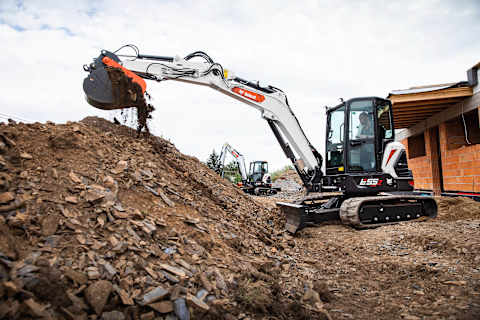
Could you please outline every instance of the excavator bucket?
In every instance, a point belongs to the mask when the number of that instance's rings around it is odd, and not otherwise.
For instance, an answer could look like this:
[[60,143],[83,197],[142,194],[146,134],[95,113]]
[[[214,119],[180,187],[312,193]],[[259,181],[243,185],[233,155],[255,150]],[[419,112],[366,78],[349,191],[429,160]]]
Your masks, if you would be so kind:
[[83,85],[83,89],[85,93],[87,102],[97,108],[105,110],[110,110],[134,107],[148,109],[144,94],[146,89],[146,84],[144,80],[136,74],[120,65],[120,59],[113,53],[103,50],[100,56],[93,61],[89,66],[85,65],[84,70],[90,73],[84,80]]

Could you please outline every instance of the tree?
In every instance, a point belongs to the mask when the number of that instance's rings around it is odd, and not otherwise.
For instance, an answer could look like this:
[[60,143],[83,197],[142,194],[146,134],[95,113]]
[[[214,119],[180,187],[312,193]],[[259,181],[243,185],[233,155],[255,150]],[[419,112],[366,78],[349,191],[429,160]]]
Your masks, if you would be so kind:
[[206,165],[211,169],[216,171],[218,170],[220,165],[219,160],[220,160],[219,157],[220,157],[216,152],[214,148],[212,152],[209,156],[207,160]]
[[238,182],[242,181],[241,175],[238,168],[238,164],[234,161],[233,160],[226,165],[225,164],[224,171],[224,178],[229,180],[234,183],[238,183]]

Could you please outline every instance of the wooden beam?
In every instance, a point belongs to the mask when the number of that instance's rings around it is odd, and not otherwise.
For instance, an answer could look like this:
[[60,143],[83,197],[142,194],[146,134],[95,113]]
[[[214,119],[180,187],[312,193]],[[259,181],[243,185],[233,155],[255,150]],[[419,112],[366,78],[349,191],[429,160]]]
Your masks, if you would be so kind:
[[400,111],[413,111],[424,110],[428,110],[432,109],[439,110],[445,109],[453,105],[453,103],[451,104],[433,105],[429,105],[410,107],[397,107],[399,106],[392,108],[392,109],[394,113]]
[[457,103],[451,107],[430,117],[430,118],[423,120],[409,128],[399,133],[396,138],[398,141],[420,133],[430,128],[438,125],[446,121],[456,117],[464,113],[477,109],[480,105],[480,92],[477,92],[476,94],[463,100],[463,101]]
[[429,129],[428,133],[429,141],[427,153],[430,155],[432,182],[432,184],[434,195],[439,196],[441,195],[442,188],[440,176],[440,166],[439,162],[440,160],[438,152],[439,148],[439,127],[434,127]]
[[450,104],[455,103],[463,99],[462,97],[458,98],[449,98],[445,99],[427,100],[418,101],[406,102],[397,102],[393,103],[392,101],[393,108],[397,107],[401,107],[422,106],[429,106],[445,104]]
[[408,111],[398,111],[393,113],[394,118],[398,117],[396,116],[414,115],[421,115],[431,113],[433,114],[441,111],[445,109],[426,109],[428,110],[424,110],[412,111],[414,110]]
[[433,91],[418,93],[405,94],[399,95],[393,95],[389,96],[390,101],[394,104],[396,103],[409,102],[421,101],[430,100],[445,99],[461,97],[465,97],[472,96],[473,92],[471,87],[461,87],[457,88],[451,88]]

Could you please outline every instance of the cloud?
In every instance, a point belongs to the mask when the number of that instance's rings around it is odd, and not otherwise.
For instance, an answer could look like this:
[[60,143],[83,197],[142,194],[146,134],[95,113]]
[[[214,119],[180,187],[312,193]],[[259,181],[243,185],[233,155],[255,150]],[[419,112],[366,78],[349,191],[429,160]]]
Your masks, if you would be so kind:
[[[81,65],[91,62],[103,48],[113,50],[127,43],[136,44],[143,53],[161,55],[184,55],[202,49],[240,77],[279,87],[287,93],[291,106],[311,142],[323,152],[324,134],[324,105],[334,106],[340,97],[346,99],[357,96],[386,96],[389,91],[417,85],[466,80],[466,69],[479,61],[480,44],[475,40],[480,31],[480,8],[477,1],[409,1],[395,2],[373,1],[339,1],[326,3],[318,1],[156,1],[152,0],[136,1],[4,1],[0,1],[0,39],[2,46],[0,61],[3,76],[0,85],[4,93],[0,97],[1,112],[32,120],[61,122],[80,119],[88,115],[99,115],[112,118],[114,113],[101,111],[91,107],[84,101],[81,85],[85,74]],[[251,160],[267,159],[271,168],[279,168],[288,163],[269,128],[258,111],[209,89],[176,82],[154,83],[147,84],[157,107],[152,124],[155,133],[171,139],[181,151],[205,160],[214,147],[217,151],[226,140]]]

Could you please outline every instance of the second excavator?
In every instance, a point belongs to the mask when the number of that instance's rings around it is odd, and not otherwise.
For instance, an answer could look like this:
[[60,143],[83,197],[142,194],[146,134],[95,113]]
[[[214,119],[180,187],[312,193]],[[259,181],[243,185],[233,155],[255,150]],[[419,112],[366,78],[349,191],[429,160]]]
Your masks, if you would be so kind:
[[227,153],[232,155],[240,173],[242,181],[240,186],[243,191],[250,194],[261,195],[272,195],[277,193],[281,189],[272,186],[272,181],[271,176],[268,172],[268,161],[256,161],[250,162],[249,172],[247,173],[244,156],[230,145],[231,144],[225,143],[222,147],[219,158],[219,162],[216,171],[224,178],[225,160]]
[[145,79],[157,81],[175,80],[210,87],[260,111],[263,118],[268,124],[286,156],[291,160],[308,193],[305,198],[295,203],[277,203],[286,218],[286,230],[293,233],[306,226],[332,220],[339,220],[360,229],[425,218],[433,218],[438,214],[435,200],[431,197],[413,195],[413,176],[408,167],[405,147],[394,139],[394,122],[391,101],[377,97],[362,97],[350,99],[326,111],[325,153],[323,158],[308,139],[289,105],[286,94],[280,89],[271,85],[265,86],[241,78],[217,63],[206,53],[198,51],[183,57],[178,56],[172,57],[140,54],[138,48],[132,45],[126,45],[135,51],[130,55],[103,50],[91,64],[83,66],[89,73],[82,84],[88,102],[93,106],[104,109],[117,109],[129,107],[145,108]]

